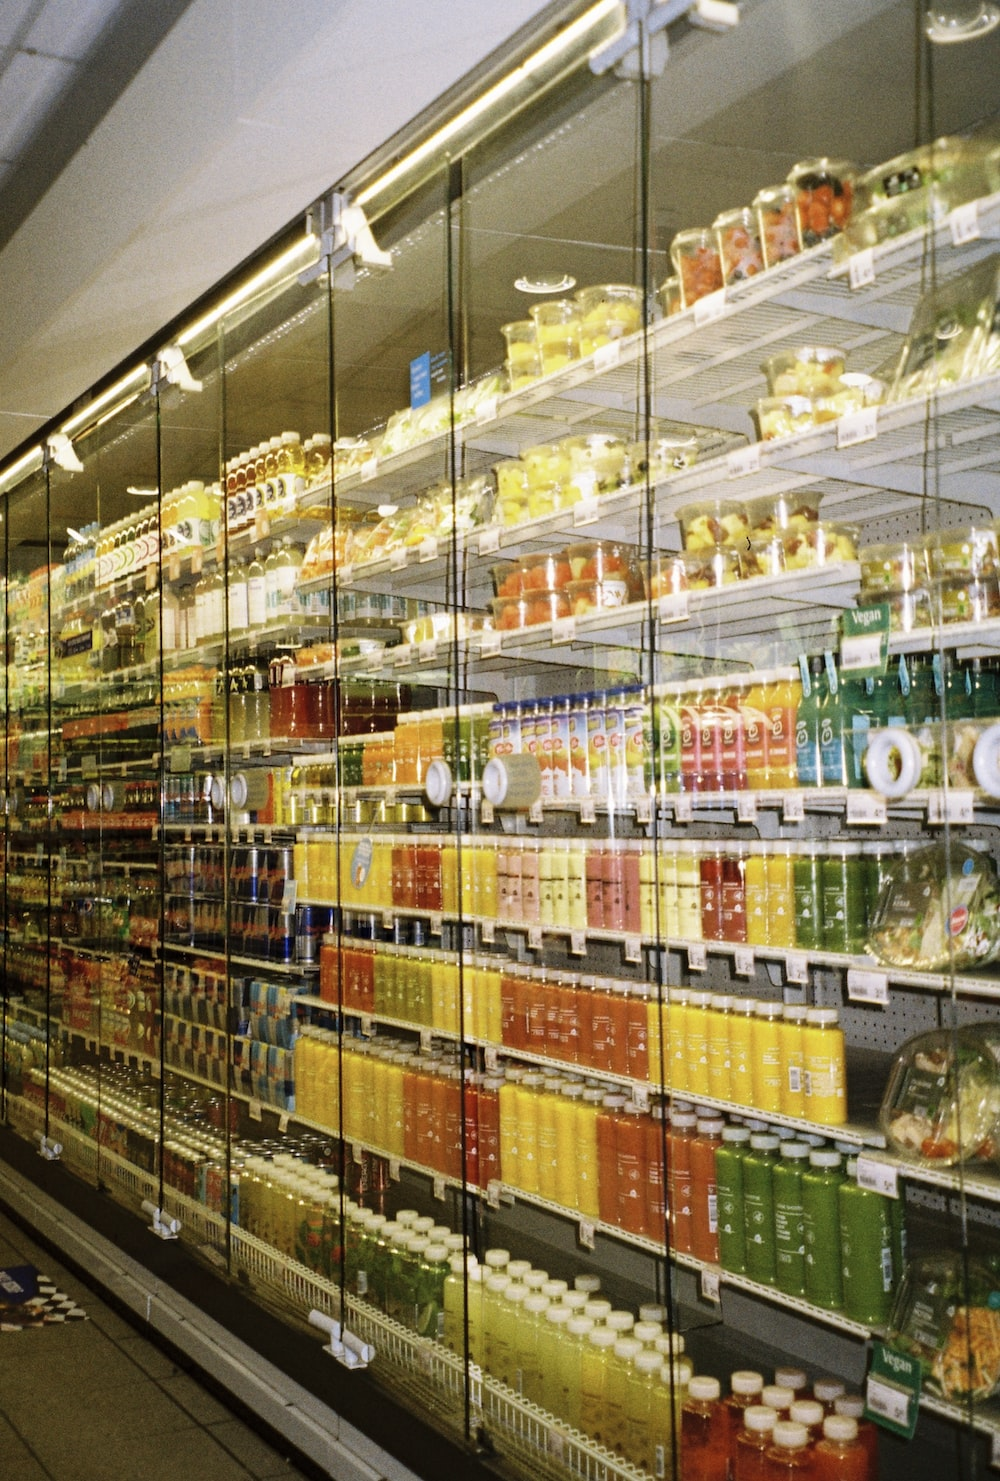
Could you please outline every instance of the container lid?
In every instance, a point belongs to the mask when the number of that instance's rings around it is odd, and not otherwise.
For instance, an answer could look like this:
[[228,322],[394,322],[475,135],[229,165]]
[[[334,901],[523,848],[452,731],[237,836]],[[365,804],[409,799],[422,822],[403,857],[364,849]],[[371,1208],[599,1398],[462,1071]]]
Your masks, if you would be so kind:
[[614,1344],[614,1353],[617,1358],[626,1361],[631,1362],[644,1351],[642,1343],[631,1337],[620,1337]]
[[632,1329],[632,1335],[646,1346],[653,1344],[662,1333],[662,1324],[657,1321],[640,1321],[636,1322]]
[[575,1313],[583,1314],[587,1301],[587,1296],[585,1292],[574,1290],[566,1290],[561,1297],[561,1304],[566,1306]]
[[722,1130],[722,1139],[724,1143],[748,1143],[752,1135],[747,1127],[727,1126]]
[[529,1268],[522,1277],[522,1283],[532,1290],[536,1291],[540,1291],[549,1279],[548,1272],[542,1270]]
[[746,1428],[756,1433],[765,1433],[773,1430],[777,1418],[775,1410],[765,1405],[759,1404],[748,1406],[743,1412],[743,1421]]
[[656,1303],[645,1303],[639,1306],[639,1322],[663,1322],[667,1319],[668,1313],[666,1307]]
[[657,1351],[666,1356],[677,1357],[685,1353],[685,1339],[683,1334],[676,1332],[665,1333],[657,1338],[655,1344]]
[[844,1417],[849,1417],[857,1421],[863,1417],[864,1409],[864,1399],[858,1394],[844,1394],[834,1401],[835,1414]]
[[604,1323],[612,1310],[610,1301],[603,1298],[598,1298],[587,1301],[583,1313],[596,1322]]
[[523,1300],[523,1307],[524,1311],[532,1314],[538,1314],[547,1310],[550,1304],[549,1298],[537,1293],[530,1293]]
[[841,1153],[834,1150],[817,1149],[810,1152],[809,1162],[812,1167],[829,1169],[840,1168],[842,1161]]
[[846,1385],[840,1380],[832,1377],[824,1376],[815,1380],[813,1384],[813,1394],[816,1400],[828,1405],[846,1393]]
[[765,1386],[762,1391],[761,1396],[762,1403],[773,1409],[781,1411],[789,1409],[791,1405],[795,1400],[795,1391],[789,1387],[775,1384]]
[[805,1388],[807,1383],[807,1376],[804,1371],[791,1366],[782,1366],[775,1369],[775,1384],[789,1388],[796,1392]]
[[531,1261],[520,1259],[518,1260],[510,1260],[506,1266],[506,1272],[514,1280],[523,1282],[525,1277],[532,1270]]
[[547,1309],[545,1315],[545,1320],[554,1325],[560,1325],[569,1321],[574,1315],[570,1308],[565,1307],[561,1305],[550,1305]]
[[577,1338],[586,1336],[595,1329],[594,1323],[584,1315],[573,1315],[566,1324],[566,1331]]
[[809,1436],[808,1430],[804,1424],[788,1420],[781,1420],[776,1423],[773,1430],[773,1441],[776,1446],[789,1449],[807,1446]]
[[690,1398],[700,1401],[713,1401],[719,1399],[721,1390],[719,1380],[709,1376],[696,1375],[691,1377],[688,1387],[688,1394]]
[[505,1291],[508,1286],[512,1283],[507,1275],[502,1273],[494,1273],[489,1275],[486,1281],[486,1286],[488,1291],[496,1293]]
[[759,1151],[773,1151],[778,1149],[781,1144],[779,1136],[766,1133],[755,1133],[750,1136],[750,1148]]
[[395,1222],[405,1227],[411,1226],[415,1224],[420,1216],[417,1210],[405,1209],[398,1211],[395,1217]]
[[838,1443],[849,1443],[857,1439],[858,1431],[857,1423],[854,1418],[835,1414],[826,1418],[823,1423],[823,1437]]
[[500,1270],[507,1266],[510,1260],[510,1251],[500,1248],[494,1248],[486,1251],[484,1255],[484,1264],[492,1270]]
[[601,1349],[608,1349],[614,1346],[617,1339],[615,1333],[606,1327],[602,1326],[596,1326],[588,1334],[587,1339],[590,1344]]
[[[641,1350],[634,1356],[634,1366],[637,1371],[649,1374],[658,1373],[663,1365],[662,1355],[653,1351]],[[844,1422],[853,1424],[853,1420]],[[619,1344],[616,1344],[616,1353]]]
[[776,1018],[783,1017],[784,1007],[783,1003],[772,1000],[758,1000],[756,1007],[756,1014],[761,1017]]
[[635,1320],[632,1313],[622,1310],[610,1310],[606,1317],[606,1324],[609,1329],[621,1334],[631,1331],[635,1324]]
[[573,1285],[575,1290],[592,1294],[600,1290],[601,1284],[601,1280],[600,1276],[596,1274],[584,1273],[574,1277]]
[[809,1428],[821,1424],[824,1416],[823,1405],[816,1400],[802,1399],[794,1402],[790,1409],[790,1419]]
[[721,1135],[725,1125],[724,1119],[720,1116],[713,1116],[697,1119],[696,1128],[699,1135]]
[[448,1257],[448,1249],[442,1244],[430,1243],[426,1248],[424,1252],[424,1257],[429,1261],[438,1262],[445,1261]]
[[804,1160],[809,1158],[812,1150],[807,1143],[795,1141],[786,1141],[781,1144],[780,1154],[783,1159],[794,1160]]
[[732,1393],[742,1395],[750,1395],[762,1393],[763,1388],[763,1375],[751,1370],[738,1370],[733,1372],[730,1378]]
[[550,1300],[554,1301],[558,1300],[562,1304],[562,1298],[568,1291],[568,1283],[563,1280],[549,1280],[544,1282],[540,1289],[542,1294],[548,1296]]
[[807,1011],[806,1018],[807,1023],[817,1025],[835,1025],[839,1023],[839,1010],[835,1008],[810,1007]]

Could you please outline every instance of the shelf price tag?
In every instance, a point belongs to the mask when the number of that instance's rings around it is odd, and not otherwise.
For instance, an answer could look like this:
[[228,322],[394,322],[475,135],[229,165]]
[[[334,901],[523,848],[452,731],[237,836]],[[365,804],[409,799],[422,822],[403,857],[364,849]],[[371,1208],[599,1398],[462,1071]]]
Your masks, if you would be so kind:
[[157,585],[157,571],[155,565],[150,565],[146,567],[145,578],[145,588],[147,592],[155,590]]
[[870,607],[844,611],[842,615],[842,632],[840,650],[842,671],[857,677],[874,677],[885,672],[888,658],[888,649],[891,615],[888,603],[879,603]]
[[476,410],[476,424],[480,427],[484,426],[496,419],[498,412],[499,397],[494,396],[484,398],[478,404]]
[[687,952],[688,968],[690,972],[703,972],[707,970],[707,952],[704,944],[690,945]]
[[702,327],[718,320],[724,315],[726,307],[726,289],[722,288],[699,299],[695,302],[693,310],[695,327]]
[[888,1006],[889,1000],[888,978],[886,973],[864,969],[850,968],[847,974],[847,992],[849,1000],[880,1006]]
[[660,623],[678,623],[687,621],[689,617],[689,592],[681,592],[662,596],[658,599],[657,613]]
[[287,1132],[289,1123],[289,1115],[287,1112],[283,1112],[279,1117],[278,1122],[278,1132],[283,1134]]
[[700,1291],[702,1299],[717,1305],[721,1303],[721,1280],[719,1268],[710,1266],[702,1269],[700,1275]]
[[420,641],[418,645],[418,659],[421,663],[428,662],[433,662],[437,656],[437,641],[434,637]]
[[860,1187],[876,1192],[883,1196],[899,1199],[898,1171],[895,1167],[859,1153],[857,1160],[857,1182]]
[[354,575],[353,564],[344,564],[339,567],[337,572],[338,580],[338,584],[342,587],[352,584]]
[[435,913],[430,916],[429,927],[430,934],[440,936],[443,930],[443,916],[439,913]]
[[481,924],[481,937],[483,945],[489,945],[495,943],[495,922],[492,920],[483,920]]
[[203,550],[200,544],[193,547],[191,557],[191,575],[200,575],[203,569]]
[[390,909],[382,912],[382,928],[386,930],[392,930],[394,923],[394,912]]
[[499,1210],[501,1203],[501,1192],[502,1184],[497,1180],[493,1179],[488,1182],[486,1193],[487,1205],[494,1210]]
[[752,443],[744,447],[739,448],[729,452],[727,456],[727,478],[733,479],[751,475],[759,470],[761,461],[761,443]]
[[809,980],[809,965],[808,958],[805,954],[797,953],[791,953],[786,960],[785,974],[787,982],[797,984],[806,984]]
[[587,1219],[581,1219],[578,1226],[578,1238],[580,1246],[591,1251],[595,1250],[596,1240],[596,1227],[594,1221]]
[[586,936],[585,931],[579,930],[575,930],[570,932],[570,938],[569,951],[571,955],[578,956],[585,956],[587,951]]
[[645,1111],[649,1110],[649,1086],[637,1084],[633,1086],[633,1102],[640,1110]]
[[360,478],[362,482],[369,481],[376,477],[378,469],[378,462],[377,457],[373,456],[364,461],[361,465],[360,470]]
[[405,568],[407,563],[408,551],[406,546],[401,546],[392,550],[389,556],[389,566],[391,571],[398,571]]
[[438,1201],[444,1202],[446,1198],[446,1181],[444,1177],[440,1176],[436,1176],[433,1181],[433,1197]]
[[596,806],[593,798],[581,799],[579,817],[581,825],[593,825],[596,821]]
[[876,438],[878,429],[878,407],[870,406],[856,412],[848,413],[837,420],[837,449],[847,448]]
[[886,1429],[907,1439],[912,1439],[916,1429],[921,1385],[921,1372],[919,1362],[915,1357],[898,1351],[877,1340],[873,1345],[871,1362],[865,1390],[865,1416]]
[[737,946],[734,953],[734,966],[736,975],[749,978],[753,976],[755,971],[755,955],[752,948]]
[[262,1104],[258,1099],[251,1098],[248,1105],[248,1112],[250,1119],[260,1122],[263,1119],[262,1114]]
[[552,645],[558,645],[571,643],[575,640],[576,632],[575,618],[571,616],[554,619],[552,623]]
[[642,946],[641,937],[631,935],[625,937],[624,946],[624,957],[626,962],[637,963],[641,961],[642,953]]
[[846,800],[846,821],[848,825],[884,825],[887,820],[887,805],[885,799],[877,794],[864,791],[849,791]]
[[745,823],[754,823],[757,818],[757,799],[753,793],[742,792],[737,795],[737,820]]
[[543,820],[543,803],[541,797],[533,801],[529,807],[527,817],[529,822],[535,824],[540,824]]
[[652,804],[651,800],[647,795],[637,799],[635,805],[635,815],[637,825],[646,825],[652,822]]
[[438,552],[438,542],[436,536],[427,536],[418,547],[418,553],[417,557],[419,562],[426,562],[436,559]]
[[597,521],[599,513],[599,508],[597,500],[593,498],[583,498],[573,506],[573,522],[575,527],[591,524]]
[[679,793],[674,800],[674,813],[675,821],[679,823],[690,823],[693,818],[693,798]]
[[365,1037],[372,1037],[374,1032],[374,1027],[371,1015],[363,1013],[360,1017],[360,1032]]
[[929,825],[949,823],[954,824],[969,824],[973,823],[974,795],[971,790],[950,790],[935,789],[928,794],[927,821]]
[[959,246],[980,238],[980,232],[977,202],[973,200],[956,207],[951,212],[948,219],[952,245]]
[[391,1181],[400,1181],[401,1173],[400,1159],[396,1157],[388,1158],[388,1173]]
[[497,552],[499,548],[499,526],[493,525],[483,529],[479,536],[478,543],[478,552],[481,556]]
[[542,933],[542,929],[540,925],[531,925],[528,927],[527,940],[528,949],[535,951],[541,951],[543,942]]
[[496,1073],[498,1066],[498,1054],[496,1046],[489,1045],[484,1047],[484,1067],[487,1073]]
[[848,279],[851,290],[857,290],[875,282],[874,252],[870,247],[852,254],[849,259],[848,270]]
[[430,1051],[433,1046],[433,1031],[428,1028],[421,1028],[419,1036],[419,1040],[421,1051],[426,1052]]
[[602,371],[614,367],[620,362],[621,354],[620,340],[612,339],[605,344],[597,347],[593,353],[593,363],[595,371]]
[[168,557],[168,580],[171,582],[176,582],[180,579],[181,571],[181,562],[179,553],[175,552]]
[[491,825],[494,820],[494,808],[492,803],[483,798],[480,805],[480,819],[482,824],[487,825]]
[[790,791],[783,800],[783,822],[788,823],[803,822],[805,813],[804,800],[801,793]]
[[412,649],[412,645],[407,643],[402,643],[391,649],[394,664],[397,668],[406,666],[411,662]]

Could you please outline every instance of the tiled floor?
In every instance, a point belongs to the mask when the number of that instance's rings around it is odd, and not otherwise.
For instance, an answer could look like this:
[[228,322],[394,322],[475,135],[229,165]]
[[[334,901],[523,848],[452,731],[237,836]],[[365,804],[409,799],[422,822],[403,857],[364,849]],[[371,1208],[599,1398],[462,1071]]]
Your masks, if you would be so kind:
[[21,1332],[0,1333],[0,1476],[5,1481],[190,1481],[268,1481],[302,1477],[302,1473],[166,1355],[139,1333],[15,1225],[0,1214],[0,1267],[33,1264],[85,1310],[88,1320]]

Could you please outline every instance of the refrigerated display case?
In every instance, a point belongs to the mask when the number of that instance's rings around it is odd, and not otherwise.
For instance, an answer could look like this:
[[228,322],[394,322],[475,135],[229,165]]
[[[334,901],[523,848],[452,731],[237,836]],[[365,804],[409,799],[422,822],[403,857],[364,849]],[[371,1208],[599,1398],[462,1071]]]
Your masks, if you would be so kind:
[[[135,1213],[144,1200],[180,1225],[185,1247],[305,1336],[310,1310],[339,1322],[344,1382],[397,1403],[487,1472],[634,1478],[676,1475],[711,1388],[688,1379],[805,1373],[879,1425],[883,1475],[973,1474],[999,1432],[996,1324],[998,832],[996,263],[1000,195],[990,87],[999,39],[940,50],[924,37],[920,4],[743,5],[640,8],[634,47],[608,40],[613,7],[581,8],[576,48],[518,74],[517,107],[478,112],[470,126],[388,171],[358,170],[252,272],[163,334],[164,350],[51,431],[57,436],[3,469],[6,662],[4,1109],[6,1125]],[[347,201],[367,213],[344,245],[317,230]],[[892,1360],[920,1370],[921,1389],[892,1382]],[[915,190],[887,229],[886,199]]]

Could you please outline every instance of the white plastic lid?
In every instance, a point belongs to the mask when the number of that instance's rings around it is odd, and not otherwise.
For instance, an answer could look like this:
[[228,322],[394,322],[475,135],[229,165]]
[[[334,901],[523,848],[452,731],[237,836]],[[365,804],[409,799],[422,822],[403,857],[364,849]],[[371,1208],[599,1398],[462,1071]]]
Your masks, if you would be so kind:
[[[658,1373],[663,1364],[661,1355],[653,1351],[642,1349],[634,1356],[634,1367],[638,1372],[648,1374]],[[853,1420],[844,1422],[853,1424]],[[618,1345],[616,1343],[616,1353]]]
[[664,1322],[668,1315],[666,1307],[655,1303],[644,1303],[639,1308],[639,1321],[644,1322]]
[[795,1392],[789,1387],[775,1384],[764,1386],[761,1395],[761,1403],[777,1411],[786,1411],[795,1400]]
[[815,1399],[826,1405],[830,1404],[846,1393],[846,1386],[841,1380],[831,1377],[825,1376],[816,1379],[813,1385],[813,1394]]
[[823,1406],[817,1400],[803,1399],[795,1401],[791,1406],[789,1418],[794,1421],[810,1428],[821,1424],[824,1416]]
[[620,1335],[631,1331],[635,1324],[635,1320],[632,1313],[622,1310],[610,1310],[605,1319],[607,1327]]
[[596,1322],[604,1323],[612,1310],[610,1301],[603,1298],[597,1298],[586,1302],[583,1313]]
[[618,1359],[631,1362],[644,1351],[642,1344],[632,1337],[622,1337],[615,1341],[613,1352]]
[[845,1394],[833,1401],[836,1415],[843,1417],[849,1417],[857,1421],[863,1417],[864,1409],[864,1399],[858,1394]]
[[523,1307],[524,1311],[533,1314],[538,1314],[547,1310],[550,1304],[548,1297],[535,1293],[531,1293],[524,1297],[523,1302]]
[[541,1287],[541,1293],[548,1296],[550,1300],[561,1302],[561,1298],[568,1292],[568,1283],[563,1280],[548,1280]]
[[575,1337],[584,1337],[594,1330],[594,1324],[589,1318],[575,1313],[566,1323],[566,1331]]
[[810,1152],[810,1165],[814,1167],[831,1169],[841,1167],[842,1155],[834,1150],[827,1150],[819,1149]]
[[802,1370],[788,1366],[784,1366],[775,1369],[775,1384],[791,1389],[796,1392],[805,1388],[807,1383],[807,1374]]
[[746,1428],[757,1433],[772,1432],[777,1418],[775,1410],[765,1405],[750,1405],[743,1412],[743,1421]]
[[575,1290],[584,1292],[592,1295],[601,1289],[601,1279],[599,1275],[593,1274],[581,1274],[574,1277],[573,1285]]
[[781,1144],[780,1154],[782,1158],[790,1160],[803,1160],[809,1158],[812,1150],[807,1143],[795,1141],[787,1141]]
[[839,1012],[838,1008],[809,1007],[806,1016],[807,1023],[811,1025],[835,1025],[839,1023]]
[[857,1422],[854,1418],[835,1414],[826,1418],[823,1423],[823,1437],[838,1443],[849,1443],[857,1440],[858,1430]]
[[561,1305],[550,1305],[547,1309],[545,1315],[545,1320],[554,1325],[559,1325],[567,1322],[572,1319],[574,1314],[570,1309]]
[[722,1140],[726,1143],[748,1143],[751,1137],[751,1133],[748,1128],[740,1126],[726,1126],[722,1133]]
[[646,1346],[651,1346],[662,1333],[662,1324],[658,1321],[644,1321],[640,1320],[635,1323],[632,1329],[632,1335]]
[[522,1283],[532,1290],[539,1291],[542,1289],[549,1279],[548,1272],[542,1270],[529,1268],[522,1277]]
[[512,1283],[507,1275],[502,1273],[493,1273],[487,1278],[486,1285],[487,1290],[491,1292],[498,1293],[505,1291],[507,1287]]
[[573,1311],[579,1314],[583,1314],[587,1303],[587,1296],[585,1292],[574,1290],[566,1290],[561,1297],[561,1304],[568,1306]]
[[507,1266],[510,1260],[510,1251],[500,1248],[495,1248],[486,1251],[484,1255],[484,1264],[491,1269],[496,1270],[502,1269]]
[[420,1216],[417,1210],[405,1209],[398,1211],[395,1217],[395,1222],[404,1227],[408,1227],[414,1225]]
[[601,1349],[611,1348],[617,1340],[614,1332],[603,1326],[598,1326],[589,1331],[587,1340],[590,1344]]
[[763,1375],[751,1370],[738,1370],[731,1374],[731,1387],[733,1394],[744,1395],[751,1395],[760,1393],[763,1388]]
[[773,1441],[775,1445],[785,1449],[801,1448],[807,1445],[809,1436],[805,1425],[791,1420],[780,1420],[775,1425],[773,1431]]
[[695,1375],[690,1379],[688,1387],[688,1394],[690,1398],[700,1401],[714,1401],[719,1399],[721,1391],[719,1380],[709,1376]]
[[442,1244],[430,1243],[426,1248],[424,1252],[424,1257],[429,1261],[438,1262],[446,1260],[448,1256],[448,1249]]
[[778,1149],[781,1143],[778,1136],[767,1133],[755,1133],[750,1136],[750,1146],[752,1150],[774,1151]]
[[521,1259],[519,1260],[509,1260],[506,1266],[506,1273],[511,1276],[512,1280],[524,1282],[524,1278],[528,1275],[532,1268],[530,1261]]

